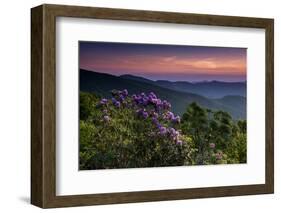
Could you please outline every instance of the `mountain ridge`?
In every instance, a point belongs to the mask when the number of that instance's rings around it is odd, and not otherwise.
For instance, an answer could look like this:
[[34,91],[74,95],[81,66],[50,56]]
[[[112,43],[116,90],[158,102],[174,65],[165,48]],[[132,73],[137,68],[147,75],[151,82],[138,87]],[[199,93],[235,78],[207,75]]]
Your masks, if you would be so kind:
[[142,82],[147,82],[152,83],[159,86],[174,90],[184,92],[193,93],[209,98],[217,99],[215,98],[221,98],[228,95],[237,95],[241,96],[246,97],[246,82],[242,81],[243,82],[226,82],[213,80],[213,81],[190,82],[186,81],[180,81],[158,80],[154,81],[145,78],[128,74],[124,75],[122,75],[119,77],[132,80],[136,80]]
[[131,94],[143,92],[155,92],[161,99],[165,99],[171,102],[173,108],[172,109],[176,114],[182,115],[186,108],[190,103],[195,101],[202,106],[208,108],[218,110],[223,110],[228,112],[236,119],[245,119],[246,115],[245,105],[246,99],[245,97],[236,98],[235,103],[237,107],[232,107],[231,104],[235,98],[230,95],[230,97],[213,99],[205,97],[195,93],[191,93],[183,91],[174,90],[170,88],[164,87],[157,84],[157,81],[153,81],[142,77],[138,77],[131,75],[116,76],[109,74],[101,73],[80,69],[80,90],[86,92],[95,92],[105,97],[110,97],[110,92],[112,89],[116,89],[120,90],[124,89],[128,89],[129,93]]

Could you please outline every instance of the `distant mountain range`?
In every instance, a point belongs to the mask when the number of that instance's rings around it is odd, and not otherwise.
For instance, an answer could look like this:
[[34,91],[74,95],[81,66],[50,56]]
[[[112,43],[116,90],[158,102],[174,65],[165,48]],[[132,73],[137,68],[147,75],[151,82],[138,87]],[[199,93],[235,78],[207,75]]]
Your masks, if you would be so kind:
[[190,103],[195,102],[204,107],[216,110],[223,110],[229,112],[234,119],[246,119],[246,82],[241,82],[229,83],[216,81],[195,83],[185,82],[154,81],[141,77],[130,75],[117,76],[80,69],[80,91],[97,93],[105,97],[111,97],[111,90],[116,89],[120,90],[127,89],[130,94],[145,92],[147,93],[152,91],[158,95],[162,99],[168,100],[172,105],[172,111],[177,114],[182,115]]
[[204,96],[210,98],[222,98],[222,97],[230,95],[235,96],[241,96],[246,97],[246,82],[230,82],[210,81],[198,82],[192,83],[194,82],[179,81],[173,82],[165,80],[159,80],[155,81],[149,80],[145,78],[131,75],[121,75],[120,77],[133,80],[149,83],[152,83],[159,86],[178,91],[185,92],[193,93]]

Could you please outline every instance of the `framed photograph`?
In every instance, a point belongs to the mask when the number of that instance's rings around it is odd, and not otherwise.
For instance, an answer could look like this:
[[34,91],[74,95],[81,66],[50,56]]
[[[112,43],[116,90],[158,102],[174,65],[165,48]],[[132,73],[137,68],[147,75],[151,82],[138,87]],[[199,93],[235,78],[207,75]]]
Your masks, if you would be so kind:
[[42,5],[31,9],[31,68],[32,98],[31,185],[31,203],[42,208],[171,200],[274,193],[274,26],[274,19],[192,14],[56,5]]

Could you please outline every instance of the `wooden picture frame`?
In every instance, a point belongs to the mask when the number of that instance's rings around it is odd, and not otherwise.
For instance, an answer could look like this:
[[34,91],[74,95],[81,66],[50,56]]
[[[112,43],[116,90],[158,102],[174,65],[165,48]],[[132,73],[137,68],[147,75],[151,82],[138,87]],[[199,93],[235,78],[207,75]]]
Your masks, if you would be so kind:
[[[31,9],[31,104],[31,174],[31,203],[42,208],[107,204],[141,202],[215,197],[226,196],[248,195],[274,193],[274,24],[273,19],[256,18],[225,16],[191,14],[133,10],[100,8],[73,6],[53,5],[45,4]],[[94,194],[61,196],[56,196],[56,83],[56,70],[55,66],[56,62],[56,17],[65,17],[118,20],[169,23],[203,25],[257,28],[265,29],[266,39],[266,121],[265,154],[266,152],[265,184],[233,186],[184,189],[178,189],[151,191],[142,191],[115,193]]]

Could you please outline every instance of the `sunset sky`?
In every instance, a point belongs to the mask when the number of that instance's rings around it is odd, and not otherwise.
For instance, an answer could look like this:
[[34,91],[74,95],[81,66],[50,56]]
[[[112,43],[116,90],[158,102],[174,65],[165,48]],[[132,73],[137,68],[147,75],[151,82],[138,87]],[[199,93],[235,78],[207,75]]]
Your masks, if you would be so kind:
[[233,82],[246,80],[246,57],[247,48],[214,47],[169,45],[147,44],[123,43],[99,42],[79,42],[80,68],[97,72],[107,73],[115,75],[130,74],[156,80],[185,81],[209,81],[213,80]]

